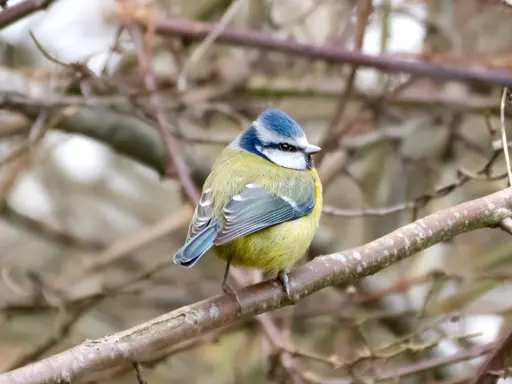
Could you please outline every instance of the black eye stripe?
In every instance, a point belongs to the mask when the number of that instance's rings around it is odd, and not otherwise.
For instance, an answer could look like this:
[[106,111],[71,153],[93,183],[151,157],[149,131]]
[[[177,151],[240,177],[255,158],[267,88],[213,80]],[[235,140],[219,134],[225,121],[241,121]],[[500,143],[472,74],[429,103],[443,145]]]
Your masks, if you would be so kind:
[[286,152],[295,152],[302,151],[302,149],[298,147],[288,143],[270,143],[262,146],[264,147],[262,148],[277,149]]
[[279,149],[283,151],[290,152],[294,152],[298,150],[298,148],[290,144],[286,143],[280,143],[278,146]]

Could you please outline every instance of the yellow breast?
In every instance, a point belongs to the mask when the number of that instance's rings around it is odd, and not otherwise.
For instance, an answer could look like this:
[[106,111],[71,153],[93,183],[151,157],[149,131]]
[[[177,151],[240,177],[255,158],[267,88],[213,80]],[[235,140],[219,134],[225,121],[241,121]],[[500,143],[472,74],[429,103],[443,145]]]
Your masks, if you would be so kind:
[[234,240],[221,246],[212,247],[213,252],[220,258],[226,260],[231,257],[233,265],[256,268],[269,272],[281,270],[289,270],[295,262],[304,255],[313,239],[316,230],[318,226],[322,210],[322,186],[316,170],[304,171],[314,177],[316,201],[313,211],[308,215],[295,220],[283,223]]

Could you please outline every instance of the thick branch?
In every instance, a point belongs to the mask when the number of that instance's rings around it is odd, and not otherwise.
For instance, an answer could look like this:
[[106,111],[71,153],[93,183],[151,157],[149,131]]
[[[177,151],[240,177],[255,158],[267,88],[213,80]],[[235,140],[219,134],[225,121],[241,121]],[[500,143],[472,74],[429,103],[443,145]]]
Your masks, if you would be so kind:
[[[413,61],[390,56],[374,56],[355,51],[351,52],[337,47],[325,45],[306,44],[275,37],[256,31],[237,31],[230,29],[223,29],[215,41],[238,46],[244,46],[280,52],[291,55],[314,59],[319,59],[334,62],[346,63],[363,67],[370,67],[389,72],[402,72],[414,75],[449,81],[470,81],[501,86],[512,87],[512,72],[498,69],[452,66],[419,61]],[[189,20],[160,17],[155,22],[156,32],[162,35],[171,37],[180,36],[192,40],[202,40],[216,28],[216,24],[193,21]],[[139,23],[143,24],[146,20],[140,19]]]
[[[67,381],[80,382],[101,378],[109,369],[121,365],[129,365],[132,361],[147,362],[158,351],[206,332],[238,321],[236,304],[229,296],[221,295],[174,311],[122,332],[82,344],[41,361],[1,375],[0,383],[46,383]],[[512,217],[512,187],[499,192],[440,211],[403,227],[381,238],[355,249],[320,257],[292,271],[290,275],[292,286],[292,294],[302,298],[333,284],[351,283],[377,272],[439,242],[448,240],[462,233],[485,227],[497,227],[506,217]],[[281,286],[273,279],[241,289],[238,294],[244,308],[244,316],[249,317],[288,305]]]

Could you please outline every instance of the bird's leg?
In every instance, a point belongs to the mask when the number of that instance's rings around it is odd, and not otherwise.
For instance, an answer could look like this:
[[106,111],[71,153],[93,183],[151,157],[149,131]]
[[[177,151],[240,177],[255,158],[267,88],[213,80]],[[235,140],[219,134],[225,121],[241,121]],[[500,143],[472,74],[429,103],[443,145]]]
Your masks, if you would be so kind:
[[291,295],[290,286],[290,280],[288,274],[285,270],[280,270],[278,273],[278,278],[282,285],[287,297],[290,301],[292,305],[296,303],[297,299]]
[[231,264],[232,256],[228,256],[227,262],[223,280],[222,285],[222,289],[224,292],[235,300],[239,314],[241,314],[243,310],[242,311],[242,306],[237,294],[235,290],[228,282],[228,278],[230,266]]

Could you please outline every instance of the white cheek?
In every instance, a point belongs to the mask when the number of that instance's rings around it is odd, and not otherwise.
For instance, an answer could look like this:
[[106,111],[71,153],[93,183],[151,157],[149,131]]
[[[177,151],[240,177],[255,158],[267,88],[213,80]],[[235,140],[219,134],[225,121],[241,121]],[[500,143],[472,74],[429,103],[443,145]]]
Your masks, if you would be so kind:
[[301,152],[285,152],[275,149],[265,149],[263,148],[261,152],[267,157],[274,163],[278,165],[283,167],[288,168],[299,170],[305,170],[307,167],[307,163],[304,154]]

